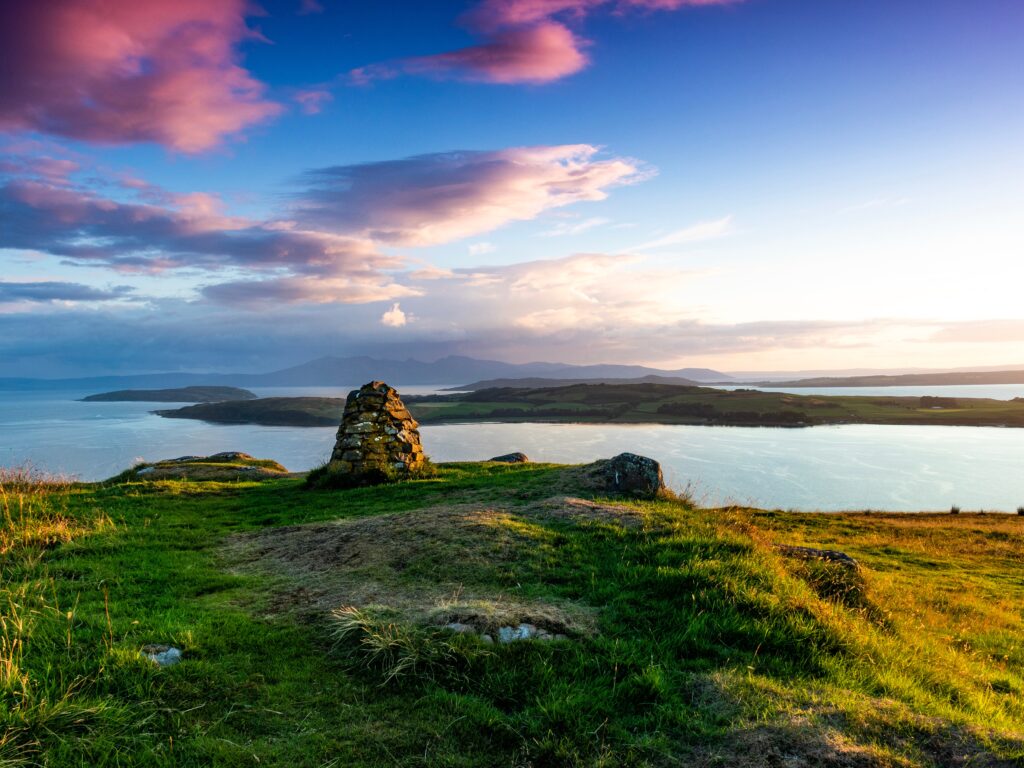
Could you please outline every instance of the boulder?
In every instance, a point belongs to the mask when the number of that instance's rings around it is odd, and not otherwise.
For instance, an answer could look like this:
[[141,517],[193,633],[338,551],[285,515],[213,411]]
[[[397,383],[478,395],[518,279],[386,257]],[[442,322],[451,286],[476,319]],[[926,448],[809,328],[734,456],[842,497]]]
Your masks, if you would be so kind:
[[397,391],[382,381],[373,381],[349,393],[328,468],[334,473],[346,476],[351,485],[368,485],[382,482],[390,478],[408,476],[423,468],[426,460],[421,444],[417,423],[403,403]]
[[859,564],[855,559],[841,551],[820,549],[801,546],[787,545],[778,545],[775,549],[785,556],[803,560],[819,560],[838,564],[851,569],[859,569]]
[[287,469],[275,461],[257,458],[241,452],[225,452],[209,456],[186,456],[137,465],[125,474],[125,479],[146,480],[180,480],[203,481],[254,481],[284,477],[288,475]]
[[666,489],[660,464],[656,460],[630,453],[622,453],[610,459],[598,461],[586,467],[587,475],[594,490],[604,493],[620,494],[642,498],[654,498],[664,493]]
[[515,452],[494,457],[493,457],[487,461],[502,463],[528,463],[530,460],[527,455],[521,452]]

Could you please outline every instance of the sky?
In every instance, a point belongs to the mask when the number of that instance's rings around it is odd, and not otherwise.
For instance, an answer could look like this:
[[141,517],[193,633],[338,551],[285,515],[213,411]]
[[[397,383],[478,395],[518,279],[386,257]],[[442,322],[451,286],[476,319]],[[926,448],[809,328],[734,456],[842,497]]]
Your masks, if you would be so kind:
[[516,362],[637,363],[666,368],[701,366],[727,371],[954,368],[1024,364],[1024,4],[1017,0],[481,0],[420,2],[316,0],[53,0],[0,4],[0,376],[53,377],[163,371],[267,371],[330,354],[430,360],[453,354]]

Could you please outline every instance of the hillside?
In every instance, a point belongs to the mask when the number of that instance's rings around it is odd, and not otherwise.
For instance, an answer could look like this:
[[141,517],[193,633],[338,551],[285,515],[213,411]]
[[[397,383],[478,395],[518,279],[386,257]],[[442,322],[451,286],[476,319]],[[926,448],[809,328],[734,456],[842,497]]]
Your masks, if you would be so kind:
[[90,395],[82,398],[82,402],[184,402],[193,403],[248,400],[256,399],[257,395],[247,390],[233,387],[219,386],[189,386],[180,388],[162,389],[120,390]]
[[[405,399],[415,417],[424,424],[482,421],[523,422],[689,424],[715,426],[773,426],[800,427],[833,424],[916,424],[1024,427],[1024,402],[971,398],[803,396],[786,393],[657,384],[600,385],[584,384],[533,389],[505,388],[447,395],[411,396]],[[344,408],[343,398],[268,398],[249,401],[202,404],[155,412],[164,417],[203,420],[216,423],[246,423],[299,426],[337,426]]]
[[[1021,644],[1024,586],[1015,575],[1024,556],[1024,517],[997,515],[798,514],[741,509],[703,510],[681,500],[592,499],[576,468],[549,465],[443,464],[433,479],[348,491],[309,491],[298,478],[230,483],[172,480],[67,486],[7,474],[2,480],[3,622],[0,762],[66,767],[87,765],[438,766],[482,767],[685,766],[916,768],[954,766],[1008,768],[1024,761],[1024,649]],[[538,627],[541,639],[496,643],[464,629],[518,623]],[[801,557],[800,546],[840,551],[859,562]],[[141,654],[168,655],[173,649],[181,662],[161,668]]]

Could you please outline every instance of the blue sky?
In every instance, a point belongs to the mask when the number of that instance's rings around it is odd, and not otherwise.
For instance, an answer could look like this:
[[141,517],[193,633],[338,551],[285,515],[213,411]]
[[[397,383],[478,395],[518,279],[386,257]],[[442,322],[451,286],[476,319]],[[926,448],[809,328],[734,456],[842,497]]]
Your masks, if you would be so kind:
[[740,370],[943,367],[1024,363],[1024,315],[1019,304],[1024,204],[1024,5],[1010,1],[751,0],[697,5],[681,0],[485,0],[477,2],[265,2],[259,15],[235,0],[153,3],[142,16],[125,0],[100,13],[96,0],[57,0],[47,11],[0,10],[0,42],[43,41],[14,55],[0,95],[3,197],[0,201],[0,375],[47,375],[176,369],[267,369],[323,354],[468,354],[516,361],[627,362]]

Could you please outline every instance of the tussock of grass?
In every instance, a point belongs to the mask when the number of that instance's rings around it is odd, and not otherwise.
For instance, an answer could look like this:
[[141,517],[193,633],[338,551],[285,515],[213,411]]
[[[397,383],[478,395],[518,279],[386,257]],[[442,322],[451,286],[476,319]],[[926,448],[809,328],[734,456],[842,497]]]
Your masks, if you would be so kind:
[[384,683],[390,683],[410,675],[420,680],[452,680],[465,673],[474,659],[488,653],[479,639],[454,634],[441,628],[419,626],[387,618],[387,610],[376,616],[373,608],[363,609],[347,606],[331,611],[332,628],[331,635],[337,646],[343,649],[361,665],[374,669],[381,674]]

